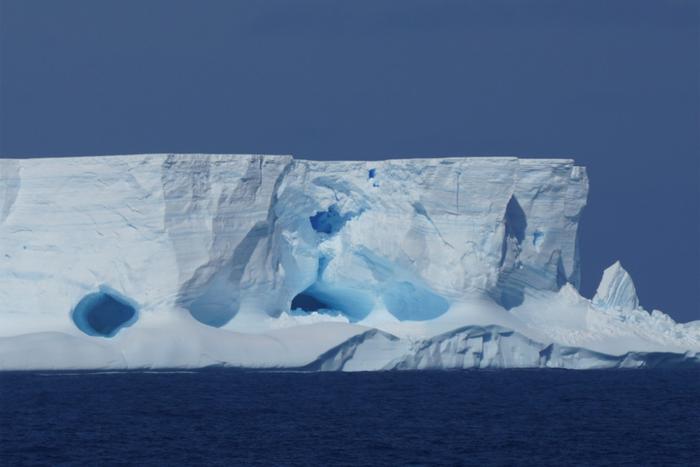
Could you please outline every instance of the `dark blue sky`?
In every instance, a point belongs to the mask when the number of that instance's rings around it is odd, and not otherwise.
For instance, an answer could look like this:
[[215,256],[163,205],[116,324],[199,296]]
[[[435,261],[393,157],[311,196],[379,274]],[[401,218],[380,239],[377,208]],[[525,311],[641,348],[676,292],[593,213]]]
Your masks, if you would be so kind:
[[662,309],[681,321],[700,319],[700,2],[683,0],[479,1],[224,1],[50,1],[0,0],[0,156],[105,154],[163,152],[289,153],[312,159],[376,159],[401,156],[510,155],[529,157],[572,157],[588,167],[592,189],[582,225],[583,293],[591,296],[604,268],[618,258],[634,277],[643,306]]

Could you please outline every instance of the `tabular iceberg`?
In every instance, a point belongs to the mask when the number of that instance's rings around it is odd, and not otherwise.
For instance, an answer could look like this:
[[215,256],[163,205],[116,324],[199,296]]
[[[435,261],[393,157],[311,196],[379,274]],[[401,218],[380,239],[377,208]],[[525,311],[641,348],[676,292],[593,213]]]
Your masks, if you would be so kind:
[[580,297],[577,232],[588,189],[586,170],[565,159],[446,158],[340,162],[301,161],[290,156],[156,154],[144,155],[0,160],[0,369],[149,368],[198,367],[217,365],[258,368],[296,368],[312,370],[380,370],[391,369],[521,367],[593,368],[700,364],[700,321],[680,325],[661,312],[640,309],[632,279],[618,262],[606,271],[594,299]]

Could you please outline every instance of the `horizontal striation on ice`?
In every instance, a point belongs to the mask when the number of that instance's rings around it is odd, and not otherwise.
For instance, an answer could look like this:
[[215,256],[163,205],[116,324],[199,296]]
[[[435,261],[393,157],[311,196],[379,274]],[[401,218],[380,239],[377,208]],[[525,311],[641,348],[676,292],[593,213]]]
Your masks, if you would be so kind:
[[[593,302],[578,296],[579,275],[578,229],[588,190],[586,170],[568,159],[520,159],[513,157],[463,157],[369,161],[311,161],[285,156],[204,154],[151,154],[143,155],[0,160],[0,369],[20,366],[18,349],[37,341],[47,354],[55,348],[52,336],[61,335],[60,341],[98,345],[105,364],[129,366],[193,366],[215,364],[268,367],[304,365],[367,328],[376,329],[342,366],[347,370],[360,361],[381,361],[409,342],[425,341],[450,329],[496,324],[534,341],[620,355],[628,352],[697,351],[700,346],[700,329],[679,325],[661,312],[648,313],[639,307],[632,281],[619,264],[607,271]],[[322,321],[334,321],[334,332],[325,340],[310,333],[302,338],[324,344],[287,349],[275,336],[289,326],[315,330]],[[479,362],[504,361],[503,367],[530,361],[531,344],[519,344],[507,358],[511,337],[493,333],[500,357],[478,356]],[[125,316],[110,316],[118,307],[107,298],[96,300],[102,290],[130,306]],[[429,365],[432,350],[412,354],[402,365]],[[71,366],[60,351],[50,360]],[[475,361],[476,354],[463,355],[462,365]],[[77,367],[96,365],[95,361],[83,362],[76,356]]]

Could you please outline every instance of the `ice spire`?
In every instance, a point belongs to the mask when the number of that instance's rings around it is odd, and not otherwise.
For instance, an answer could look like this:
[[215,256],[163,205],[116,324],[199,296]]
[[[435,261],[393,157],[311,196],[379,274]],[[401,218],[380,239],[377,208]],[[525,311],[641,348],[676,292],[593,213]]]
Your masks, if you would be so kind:
[[613,265],[607,268],[604,272],[600,283],[593,299],[593,304],[601,308],[620,309],[632,310],[639,307],[639,303],[634,284],[632,278],[622,266],[620,262],[616,261]]

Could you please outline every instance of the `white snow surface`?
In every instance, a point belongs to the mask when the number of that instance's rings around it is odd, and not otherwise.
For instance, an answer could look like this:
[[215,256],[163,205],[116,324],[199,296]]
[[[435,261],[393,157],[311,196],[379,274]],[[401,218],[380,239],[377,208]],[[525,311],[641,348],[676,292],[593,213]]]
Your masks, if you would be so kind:
[[589,186],[585,169],[566,159],[520,159],[512,157],[473,157],[320,162],[295,159],[288,156],[172,154],[0,160],[0,369],[196,368],[213,365],[259,368],[356,371],[400,369],[545,367],[594,368],[693,365],[700,363],[700,321],[678,324],[662,312],[641,309],[632,279],[618,262],[606,270],[592,301],[579,295],[579,259],[577,233]]

